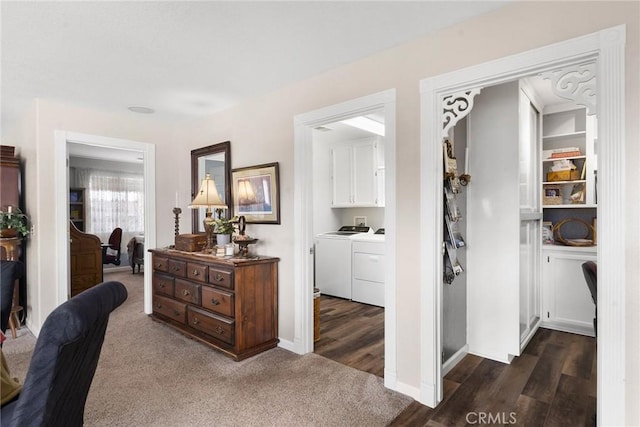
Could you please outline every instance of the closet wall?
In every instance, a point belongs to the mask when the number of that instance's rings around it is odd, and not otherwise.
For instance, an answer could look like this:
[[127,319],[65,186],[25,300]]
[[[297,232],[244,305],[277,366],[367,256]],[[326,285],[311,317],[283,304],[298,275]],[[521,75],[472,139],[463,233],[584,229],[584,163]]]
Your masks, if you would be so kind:
[[[461,274],[457,276],[451,284],[443,283],[443,362],[445,363],[467,344],[467,248],[461,248],[456,251],[458,259],[464,270]],[[461,174],[464,170],[466,149],[467,145],[467,122],[466,118],[459,121],[453,130],[454,154],[457,160],[458,170]],[[462,217],[458,222],[458,228],[464,239],[467,239],[467,191],[469,187],[462,187],[462,191],[456,195],[456,202]]]

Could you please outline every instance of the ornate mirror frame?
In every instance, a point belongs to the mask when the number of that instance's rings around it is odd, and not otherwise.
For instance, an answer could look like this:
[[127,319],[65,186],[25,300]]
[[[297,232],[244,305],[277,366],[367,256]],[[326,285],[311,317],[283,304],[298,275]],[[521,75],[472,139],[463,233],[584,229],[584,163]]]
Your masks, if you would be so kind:
[[[231,160],[230,141],[227,141],[213,145],[192,150],[191,155],[191,200],[193,200],[207,171],[215,181],[219,191],[220,196],[228,207],[228,209],[222,213],[223,217],[231,218],[233,206],[231,196]],[[204,208],[192,209],[192,233],[204,232],[202,221],[204,218]],[[224,166],[218,165],[222,161],[224,162]]]

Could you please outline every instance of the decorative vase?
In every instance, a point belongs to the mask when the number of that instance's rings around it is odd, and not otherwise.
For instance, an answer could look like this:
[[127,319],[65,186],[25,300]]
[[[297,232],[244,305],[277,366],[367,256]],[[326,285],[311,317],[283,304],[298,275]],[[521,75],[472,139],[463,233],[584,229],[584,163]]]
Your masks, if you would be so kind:
[[230,243],[231,237],[231,235],[229,234],[217,234],[216,237],[216,245],[219,247],[223,246],[229,243]]

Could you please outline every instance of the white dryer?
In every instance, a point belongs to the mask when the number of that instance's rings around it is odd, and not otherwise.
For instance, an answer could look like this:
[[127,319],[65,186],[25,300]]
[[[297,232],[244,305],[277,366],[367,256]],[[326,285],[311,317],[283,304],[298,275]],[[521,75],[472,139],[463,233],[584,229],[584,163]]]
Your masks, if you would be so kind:
[[348,299],[352,299],[352,289],[351,285],[352,275],[352,237],[366,233],[373,234],[373,230],[369,227],[365,226],[343,226],[337,231],[322,233],[316,236],[315,243],[315,287],[319,289],[322,294]]

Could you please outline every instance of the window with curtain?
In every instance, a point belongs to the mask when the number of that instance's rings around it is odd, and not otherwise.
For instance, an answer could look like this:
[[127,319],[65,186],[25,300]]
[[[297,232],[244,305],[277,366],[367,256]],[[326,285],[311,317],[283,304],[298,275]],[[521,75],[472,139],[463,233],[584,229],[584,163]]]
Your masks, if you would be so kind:
[[86,189],[85,195],[88,200],[86,213],[87,217],[87,232],[96,235],[103,241],[107,241],[112,231],[117,227],[122,228],[124,245],[128,240],[128,236],[144,233],[144,188],[143,175],[116,171],[78,168],[72,168],[70,176],[73,186],[82,187]]

